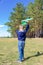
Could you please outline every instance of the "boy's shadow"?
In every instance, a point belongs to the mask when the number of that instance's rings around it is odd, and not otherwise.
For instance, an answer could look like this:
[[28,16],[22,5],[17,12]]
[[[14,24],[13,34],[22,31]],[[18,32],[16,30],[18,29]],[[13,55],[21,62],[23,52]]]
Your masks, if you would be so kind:
[[25,59],[24,61],[29,59],[33,57],[37,57],[43,55],[43,53],[37,52],[37,54],[30,56],[26,58]]

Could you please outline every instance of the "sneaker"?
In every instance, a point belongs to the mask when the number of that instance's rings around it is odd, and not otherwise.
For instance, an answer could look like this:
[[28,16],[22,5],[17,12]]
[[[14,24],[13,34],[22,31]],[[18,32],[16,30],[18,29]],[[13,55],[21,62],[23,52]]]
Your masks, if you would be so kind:
[[18,63],[22,63],[22,61],[18,60],[17,61]]
[[21,60],[24,61],[24,59]]

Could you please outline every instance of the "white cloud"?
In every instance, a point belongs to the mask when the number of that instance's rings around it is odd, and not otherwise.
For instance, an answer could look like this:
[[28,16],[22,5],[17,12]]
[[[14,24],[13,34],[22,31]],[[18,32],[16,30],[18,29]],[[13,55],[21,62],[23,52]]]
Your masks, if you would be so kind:
[[0,37],[4,37],[11,36],[11,34],[6,30],[9,28],[4,25],[0,25]]
[[0,28],[4,27],[4,25],[0,25]]
[[5,31],[0,31],[0,37],[4,37],[11,36],[11,34],[9,32]]

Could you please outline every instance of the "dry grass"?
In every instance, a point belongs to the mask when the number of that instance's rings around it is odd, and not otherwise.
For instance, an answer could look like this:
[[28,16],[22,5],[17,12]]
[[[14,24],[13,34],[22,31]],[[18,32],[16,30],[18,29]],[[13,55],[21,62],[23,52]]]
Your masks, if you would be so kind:
[[27,39],[26,39],[25,52],[25,61],[22,63],[21,64],[14,61],[18,59],[18,54],[17,41],[18,43],[17,38],[0,38],[0,65],[43,65],[43,38],[39,38],[41,39],[37,38],[34,39],[34,38],[29,39],[31,38]]

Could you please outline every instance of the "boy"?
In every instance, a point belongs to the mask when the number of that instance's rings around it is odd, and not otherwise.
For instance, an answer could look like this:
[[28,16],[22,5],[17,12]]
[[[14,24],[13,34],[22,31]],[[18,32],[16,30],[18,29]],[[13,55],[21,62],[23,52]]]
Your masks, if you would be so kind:
[[25,30],[24,30],[22,25],[19,26],[19,30],[16,31],[18,39],[18,48],[19,54],[19,58],[18,62],[22,62],[24,59],[24,49],[26,37],[26,34],[29,28],[29,25],[27,23],[26,28]]

